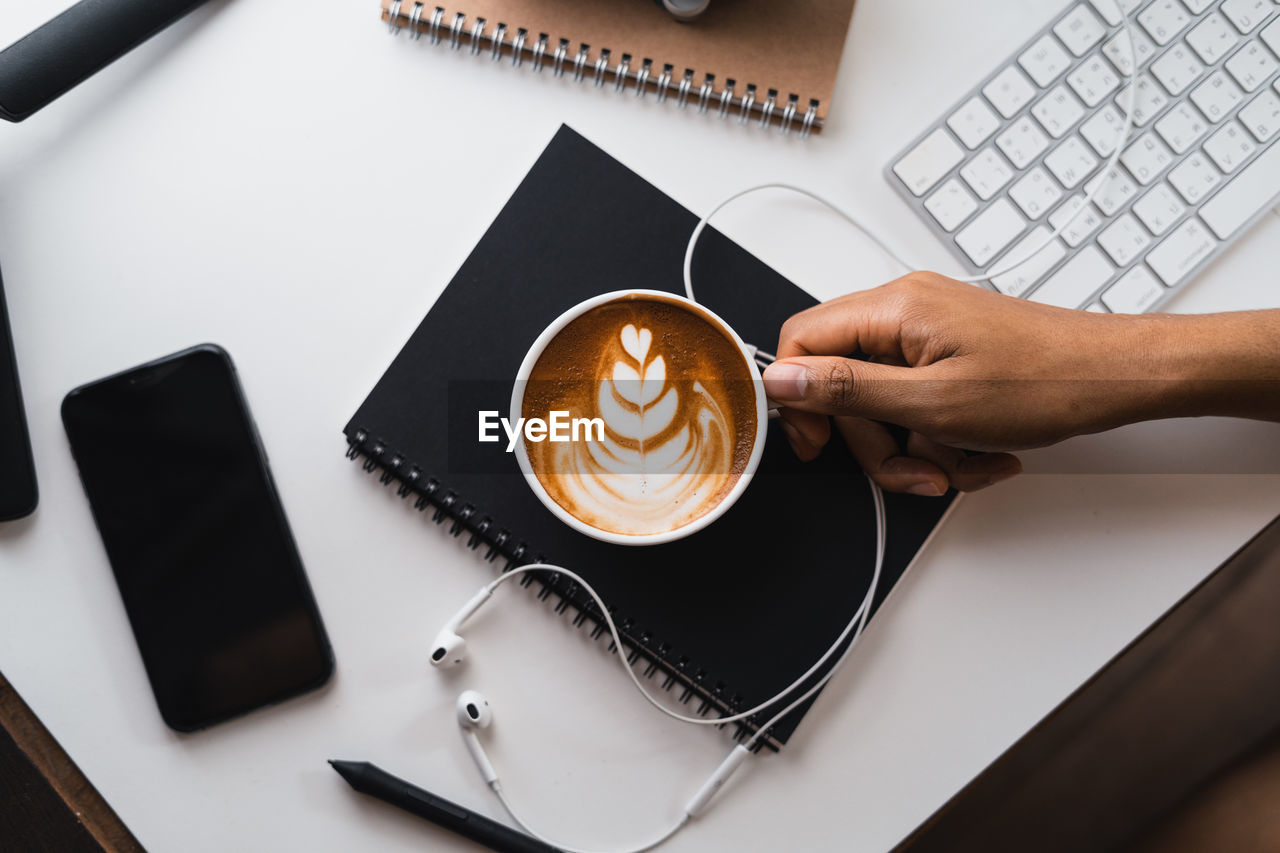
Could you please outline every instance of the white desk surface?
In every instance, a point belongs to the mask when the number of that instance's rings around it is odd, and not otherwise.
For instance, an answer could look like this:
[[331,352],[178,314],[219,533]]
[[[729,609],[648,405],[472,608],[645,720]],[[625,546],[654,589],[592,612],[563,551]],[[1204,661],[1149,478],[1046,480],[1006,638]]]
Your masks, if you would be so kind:
[[[426,667],[427,645],[443,620],[489,576],[485,566],[343,457],[342,427],[561,122],[570,124],[696,211],[749,182],[779,179],[821,188],[875,222],[901,246],[941,271],[956,267],[882,180],[880,168],[899,147],[1063,5],[1059,0],[862,0],[856,12],[827,132],[805,143],[556,78],[388,35],[372,0],[292,3],[216,0],[23,125],[0,127],[0,253],[39,473],[41,506],[33,518],[0,526],[0,667],[144,844],[155,850],[475,849],[431,825],[355,795],[324,763],[327,758],[369,759],[488,815],[503,817],[464,750],[452,715],[456,693],[472,685],[490,694],[499,721],[486,740],[513,799],[546,831],[567,843],[613,849],[661,830],[729,747],[725,736],[663,719],[637,698],[609,658],[544,608],[508,590],[470,626],[471,664],[446,678]],[[917,825],[1280,510],[1280,433],[1275,426],[1203,420],[1162,424],[1074,442],[1025,457],[1030,474],[964,500],[869,631],[864,646],[823,696],[786,752],[750,766],[712,810],[669,845],[669,850],[887,849]],[[193,736],[174,735],[160,720],[68,451],[57,408],[70,387],[206,339],[224,344],[236,359],[338,658],[337,678],[325,691]],[[748,203],[724,216],[726,231],[821,297],[880,283],[895,271],[837,221],[796,200]],[[1279,306],[1280,218],[1268,217],[1170,307],[1183,312]],[[0,40],[9,40],[70,4],[68,0],[0,4]]]

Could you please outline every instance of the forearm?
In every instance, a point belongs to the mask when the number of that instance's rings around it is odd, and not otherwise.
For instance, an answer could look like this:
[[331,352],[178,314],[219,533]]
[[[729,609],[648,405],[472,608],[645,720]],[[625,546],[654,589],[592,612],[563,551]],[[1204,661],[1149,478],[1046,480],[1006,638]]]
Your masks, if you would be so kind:
[[1200,315],[1165,315],[1125,319],[1133,323],[1136,346],[1147,361],[1151,377],[1156,380],[1152,394],[1142,396],[1142,419],[1216,415],[1280,421],[1280,309]]

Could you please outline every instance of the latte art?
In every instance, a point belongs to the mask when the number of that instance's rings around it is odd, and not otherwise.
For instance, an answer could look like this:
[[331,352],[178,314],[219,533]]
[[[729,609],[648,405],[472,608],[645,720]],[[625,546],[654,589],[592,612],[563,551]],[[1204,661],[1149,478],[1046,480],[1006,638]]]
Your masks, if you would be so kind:
[[599,509],[619,498],[645,516],[665,515],[668,509],[696,499],[706,477],[730,468],[730,424],[725,412],[697,379],[686,383],[667,382],[664,356],[651,354],[652,331],[627,324],[619,335],[626,357],[614,363],[612,377],[600,383],[595,412],[605,423],[604,441],[567,446],[564,454],[567,467],[557,466],[556,471],[576,473],[574,485],[583,491],[581,496]]
[[575,319],[551,340],[533,368],[523,401],[524,417],[544,416],[551,410],[567,410],[571,417],[600,418],[604,424],[604,440],[524,444],[532,469],[550,497],[570,514],[597,529],[633,536],[663,532],[684,526],[715,508],[741,476],[753,447],[757,425],[753,379],[740,348],[707,319],[672,301],[633,297],[605,303]]

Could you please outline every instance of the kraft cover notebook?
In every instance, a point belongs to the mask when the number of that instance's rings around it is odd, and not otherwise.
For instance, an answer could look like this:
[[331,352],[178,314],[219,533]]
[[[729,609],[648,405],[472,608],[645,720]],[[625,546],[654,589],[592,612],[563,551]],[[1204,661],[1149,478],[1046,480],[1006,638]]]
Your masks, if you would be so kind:
[[802,136],[821,128],[826,118],[855,0],[712,0],[707,11],[693,21],[679,22],[652,0],[459,0],[443,5],[417,0],[381,0],[382,16],[396,32],[419,38],[524,68],[645,96],[752,124],[799,131]]
[[[874,513],[868,486],[845,446],[836,438],[813,463],[798,462],[776,424],[771,426],[758,472],[738,502],[711,526],[674,543],[643,547],[607,544],[576,532],[552,515],[535,496],[502,443],[477,443],[478,410],[508,412],[514,377],[532,341],[561,312],[592,295],[628,287],[681,292],[684,249],[697,217],[572,130],[561,128],[344,430],[351,454],[417,506],[491,557],[518,564],[541,559],[582,573],[609,605],[637,667],[701,713],[725,714],[752,707],[787,686],[817,660],[841,632],[867,591],[874,564]],[[787,317],[816,303],[814,299],[722,235],[708,228],[699,243],[693,269],[699,301],[728,321],[746,341],[772,344]],[[882,602],[947,509],[951,499],[888,494],[888,550],[875,604]],[[533,572],[528,576],[555,608],[598,636],[605,630],[590,599],[569,579]],[[801,706],[770,732],[774,746],[786,741],[808,706]]]

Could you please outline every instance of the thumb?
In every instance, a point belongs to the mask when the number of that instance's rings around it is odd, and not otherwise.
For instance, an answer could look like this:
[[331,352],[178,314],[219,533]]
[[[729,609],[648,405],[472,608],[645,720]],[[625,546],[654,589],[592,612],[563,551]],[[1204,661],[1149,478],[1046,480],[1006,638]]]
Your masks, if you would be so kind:
[[788,408],[831,415],[864,417],[908,426],[921,405],[920,396],[914,393],[911,383],[921,378],[920,369],[881,364],[839,357],[797,357],[778,361],[768,366],[763,374],[766,393],[771,400]]

